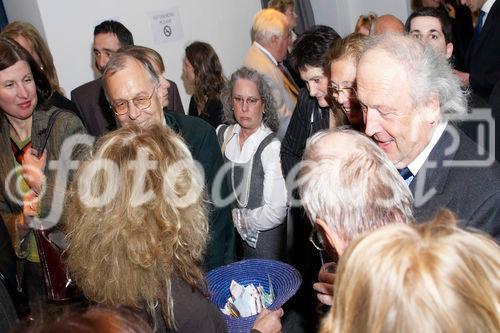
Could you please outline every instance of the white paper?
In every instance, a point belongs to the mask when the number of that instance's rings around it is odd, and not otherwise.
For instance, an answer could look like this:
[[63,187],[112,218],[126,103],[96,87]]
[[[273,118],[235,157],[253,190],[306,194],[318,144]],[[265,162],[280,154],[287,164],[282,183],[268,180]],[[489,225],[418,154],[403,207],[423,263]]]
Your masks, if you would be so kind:
[[161,11],[152,12],[148,13],[150,19],[150,23],[152,31],[154,43],[156,44],[160,44],[177,41],[183,39],[183,30],[180,16],[178,6],[170,9]]

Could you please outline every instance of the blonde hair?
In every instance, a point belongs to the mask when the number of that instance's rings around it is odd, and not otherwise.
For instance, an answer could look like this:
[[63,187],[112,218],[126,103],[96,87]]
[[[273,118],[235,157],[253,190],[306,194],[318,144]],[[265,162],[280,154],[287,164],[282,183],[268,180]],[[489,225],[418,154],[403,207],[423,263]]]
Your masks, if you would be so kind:
[[62,93],[59,83],[57,73],[53,61],[52,55],[45,41],[36,28],[30,23],[18,21],[14,21],[5,26],[0,35],[13,39],[20,36],[24,38],[31,46],[33,50],[39,56],[41,69],[45,74],[50,83],[52,90]]
[[334,304],[322,325],[320,333],[359,333],[406,332],[410,333],[467,332],[495,333],[500,331],[500,247],[488,236],[459,229],[452,212],[442,210],[434,220],[426,224],[412,226],[397,224],[387,226],[354,241],[340,259],[335,284]]
[[354,33],[360,33],[361,28],[364,27],[370,32],[373,24],[377,18],[377,14],[373,12],[370,12],[366,15],[360,15],[355,25]]
[[334,62],[346,59],[352,59],[357,67],[357,65],[359,60],[364,50],[364,46],[369,37],[363,35],[359,33],[351,33],[345,37],[336,41],[333,45],[328,52],[327,59],[328,59],[324,67],[324,71],[329,78],[331,75],[331,66]]
[[[170,327],[175,327],[171,289],[172,280],[177,276],[193,287],[203,291],[203,275],[199,267],[208,237],[208,225],[201,194],[195,197],[191,203],[183,206],[176,204],[168,194],[166,199],[163,187],[167,187],[179,197],[203,191],[203,178],[193,164],[193,160],[188,148],[179,135],[157,122],[143,128],[133,125],[123,127],[102,137],[97,143],[93,158],[80,166],[73,183],[68,209],[67,235],[69,242],[67,263],[72,276],[88,298],[96,302],[111,305],[121,304],[146,309],[156,324],[155,307],[159,302],[165,323]],[[116,165],[116,181],[110,181],[109,173],[98,171],[90,178],[87,171],[98,162]],[[113,184],[117,188],[113,196],[102,195],[100,205],[90,205],[87,197],[106,192]],[[144,174],[143,182],[136,186],[137,174],[130,168],[131,162],[137,163],[139,172]],[[180,160],[186,167],[174,176],[168,174]],[[152,192],[154,197],[150,200],[142,200],[137,191]],[[146,151],[146,161],[138,162],[138,156]],[[146,166],[146,163],[157,163],[156,167]],[[81,188],[86,183],[86,189]]]

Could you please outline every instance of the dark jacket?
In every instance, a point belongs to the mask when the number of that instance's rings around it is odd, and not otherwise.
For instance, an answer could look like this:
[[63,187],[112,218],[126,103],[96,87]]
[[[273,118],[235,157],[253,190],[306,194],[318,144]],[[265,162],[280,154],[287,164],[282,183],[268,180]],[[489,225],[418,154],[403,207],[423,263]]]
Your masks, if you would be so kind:
[[[329,108],[321,108],[318,103],[316,98],[310,96],[308,90],[304,88],[300,91],[297,104],[293,113],[287,130],[285,136],[282,141],[280,155],[283,174],[286,180],[289,173],[295,165],[301,161],[307,139],[315,133],[329,128],[330,115]],[[287,188],[291,184],[287,180]]]
[[467,53],[467,57],[468,71],[470,75],[469,79],[472,90],[487,101],[495,84],[500,78],[500,1],[496,0],[491,8],[483,24],[478,40],[471,43]]
[[[177,113],[164,112],[165,118],[167,125],[183,137],[191,152],[194,159],[201,163],[204,168],[207,193],[211,198],[211,192],[215,177],[217,173],[223,164],[223,159],[214,129],[206,122],[198,118]],[[204,268],[208,270],[233,262],[235,259],[235,237],[230,208],[228,206],[219,208],[213,205],[210,198],[209,217],[210,239],[205,256],[204,264]],[[226,198],[229,194],[226,181],[222,180],[222,198]]]
[[[40,217],[47,217],[52,209],[58,208],[62,209],[64,198],[64,192],[69,184],[70,179],[66,182],[60,185],[65,188],[58,187],[56,181],[56,170],[49,170],[50,161],[58,161],[60,156],[61,149],[65,139],[75,134],[86,134],[86,131],[81,121],[74,113],[67,111],[62,111],[56,116],[54,124],[46,145],[47,155],[47,160],[44,172],[47,178],[45,186],[46,190],[45,194],[41,200],[41,206]],[[10,234],[14,246],[16,246],[15,228],[16,220],[21,215],[23,210],[21,204],[12,200],[7,194],[6,190],[6,186],[0,186],[0,214]],[[13,154],[11,150],[9,125],[7,120],[3,114],[0,118],[0,146],[4,148],[0,152],[0,180],[3,185],[9,173],[14,168],[14,163]],[[45,140],[48,122],[51,114],[59,109],[53,107],[47,111],[38,109],[33,112],[31,138],[33,147],[37,147]],[[79,145],[72,151],[71,158],[78,161],[84,157],[90,147]],[[9,185],[12,193],[17,193],[14,188],[15,183],[10,181]],[[55,196],[55,203],[52,202]],[[12,177],[14,182],[16,177]],[[63,162],[67,167],[69,166]]]
[[140,313],[153,327],[156,326],[156,333],[166,333],[170,332],[181,333],[225,333],[228,331],[224,317],[221,311],[205,296],[198,290],[191,288],[186,282],[175,276],[172,280],[171,295],[173,299],[173,312],[176,325],[176,329],[167,329],[165,322],[162,317],[161,309],[158,305],[155,309],[156,325],[151,319],[144,310]]
[[[486,156],[479,154],[477,145],[463,133],[450,124],[432,150],[427,160],[409,185],[414,196],[415,202],[414,216],[419,223],[431,219],[439,209],[443,207],[452,210],[458,217],[460,227],[469,227],[478,229],[489,234],[496,239],[500,239],[500,166],[495,162],[487,166]],[[455,138],[460,141],[454,142],[453,132],[458,134]],[[479,161],[482,165],[472,166]],[[450,149],[455,145],[457,149]]]
[[[77,109],[77,112],[89,134],[99,137],[117,128],[116,120],[113,112],[111,109],[104,92],[102,79],[100,78],[82,85],[78,87],[71,92],[71,98]],[[170,86],[168,89],[168,105],[166,111],[184,114],[184,111],[178,89],[175,83],[169,80]]]
[[198,117],[204,120],[210,124],[214,129],[224,122],[222,120],[223,112],[223,105],[219,99],[209,99],[206,103],[202,113],[199,115],[197,107],[194,97],[191,97],[189,107],[189,115],[192,116]]

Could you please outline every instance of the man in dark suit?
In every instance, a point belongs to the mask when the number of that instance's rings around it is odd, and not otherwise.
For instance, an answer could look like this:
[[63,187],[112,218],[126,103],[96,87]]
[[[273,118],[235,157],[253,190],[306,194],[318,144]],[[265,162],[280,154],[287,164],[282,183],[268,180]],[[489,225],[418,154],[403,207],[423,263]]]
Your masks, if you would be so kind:
[[[86,128],[91,135],[98,137],[116,128],[117,126],[114,116],[105,97],[101,77],[74,89],[71,93],[71,98],[78,110],[78,114],[82,120]],[[134,44],[132,33],[120,22],[109,20],[101,23],[94,28],[94,35],[93,50],[96,69],[102,74],[106,65],[114,53],[120,48]],[[168,92],[169,104],[170,106],[167,111],[171,111],[184,113],[184,111],[176,84],[170,80],[170,86]]]
[[[227,198],[229,192],[225,181],[214,184],[215,177],[224,162],[214,129],[207,123],[199,118],[178,113],[164,112],[162,105],[162,100],[164,96],[164,88],[160,84],[159,74],[154,71],[154,66],[147,57],[140,57],[133,53],[136,51],[126,48],[117,52],[107,64],[103,77],[103,82],[106,95],[113,109],[117,121],[120,126],[132,123],[141,125],[154,121],[160,122],[182,136],[189,148],[194,159],[203,166],[207,191],[210,198],[213,191],[218,191],[222,198]],[[203,267],[208,270],[231,262],[235,260],[234,243],[234,230],[229,206],[221,206],[212,200],[208,208],[209,216],[210,240],[208,244]]]
[[469,46],[466,58],[466,69],[469,72],[456,72],[464,86],[470,86],[473,91],[487,101],[495,84],[500,78],[500,1],[494,0],[461,0],[461,4],[466,4],[472,12],[480,11],[473,37]]
[[462,93],[458,79],[453,73],[446,59],[413,38],[406,36],[390,36],[384,35],[373,40],[366,48],[360,60],[357,70],[357,94],[362,105],[366,126],[365,133],[379,145],[398,169],[409,185],[415,200],[415,209],[414,214],[417,221],[424,221],[432,216],[442,207],[451,209],[459,218],[461,227],[471,227],[480,229],[496,238],[500,238],[500,167],[488,153],[481,153],[481,149],[448,121],[449,117],[455,114],[464,114],[467,109],[466,96]]

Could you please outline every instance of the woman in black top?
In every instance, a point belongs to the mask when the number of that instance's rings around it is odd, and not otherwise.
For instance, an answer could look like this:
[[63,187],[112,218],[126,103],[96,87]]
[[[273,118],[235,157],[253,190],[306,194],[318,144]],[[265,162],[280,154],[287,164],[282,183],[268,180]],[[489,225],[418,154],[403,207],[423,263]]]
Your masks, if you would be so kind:
[[189,106],[189,115],[199,117],[206,121],[215,128],[222,123],[222,105],[220,96],[226,81],[218,56],[212,46],[205,42],[195,41],[186,48],[185,55],[183,62],[182,78],[187,92],[192,95]]

